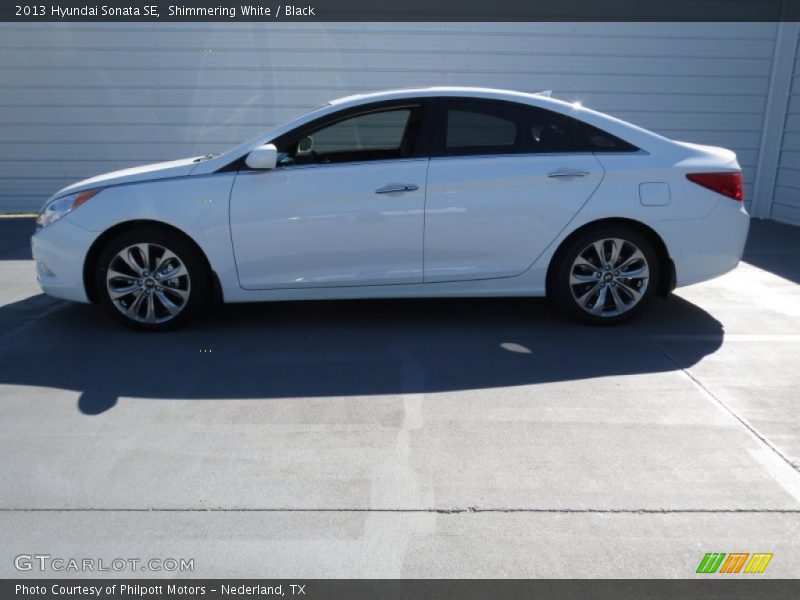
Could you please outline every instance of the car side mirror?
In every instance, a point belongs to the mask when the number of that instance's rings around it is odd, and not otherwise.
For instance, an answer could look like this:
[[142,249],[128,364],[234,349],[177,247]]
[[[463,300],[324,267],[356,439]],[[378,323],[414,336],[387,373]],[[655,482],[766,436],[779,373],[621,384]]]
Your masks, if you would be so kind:
[[262,170],[273,169],[277,166],[278,154],[276,146],[272,144],[265,144],[251,151],[247,156],[245,162],[249,168]]

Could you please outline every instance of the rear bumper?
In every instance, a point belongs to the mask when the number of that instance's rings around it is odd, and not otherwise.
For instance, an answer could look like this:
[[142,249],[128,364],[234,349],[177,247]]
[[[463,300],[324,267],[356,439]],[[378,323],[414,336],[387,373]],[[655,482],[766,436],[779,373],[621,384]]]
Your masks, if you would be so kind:
[[750,219],[742,203],[722,198],[715,208],[702,219],[663,221],[659,223],[657,228],[668,249],[675,266],[676,280],[676,287],[689,285],[714,278],[729,272],[737,266],[742,256],[749,228]]
[[84,260],[96,234],[71,223],[65,217],[44,229],[37,229],[31,239],[32,254],[36,264],[37,280],[44,293],[54,297],[79,302],[88,303],[83,277]]

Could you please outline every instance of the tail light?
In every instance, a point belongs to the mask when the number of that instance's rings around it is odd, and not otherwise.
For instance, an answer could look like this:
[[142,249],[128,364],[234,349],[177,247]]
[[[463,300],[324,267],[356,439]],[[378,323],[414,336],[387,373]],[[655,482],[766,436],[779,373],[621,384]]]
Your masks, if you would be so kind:
[[743,201],[744,197],[741,172],[725,172],[723,173],[691,173],[686,175],[687,179],[695,183],[713,191],[738,201]]

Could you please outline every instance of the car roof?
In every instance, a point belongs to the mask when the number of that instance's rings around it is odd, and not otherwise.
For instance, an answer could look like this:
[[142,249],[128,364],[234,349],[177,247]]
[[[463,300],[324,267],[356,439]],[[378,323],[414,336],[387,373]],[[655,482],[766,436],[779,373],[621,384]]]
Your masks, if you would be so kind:
[[396,89],[349,95],[332,100],[317,108],[256,137],[210,160],[199,162],[192,174],[210,173],[245,155],[254,148],[269,142],[299,126],[318,118],[332,114],[344,109],[377,102],[399,99],[450,97],[464,97],[510,101],[543,108],[575,118],[607,131],[649,152],[667,145],[675,145],[671,140],[632,124],[606,114],[589,109],[576,102],[566,102],[541,93],[463,86],[437,86]]
[[328,105],[340,107],[347,105],[357,105],[386,100],[429,97],[472,97],[482,99],[492,99],[513,101],[531,104],[550,104],[562,106],[571,106],[571,103],[549,97],[549,93],[539,92],[527,92],[502,89],[462,86],[431,86],[429,87],[416,87],[392,89],[373,92],[353,94],[328,101]]
[[461,86],[428,86],[424,87],[413,87],[395,88],[371,92],[356,93],[331,100],[329,104],[338,104],[352,100],[361,99],[366,101],[379,100],[389,98],[402,98],[407,97],[432,96],[474,95],[480,97],[490,96],[505,97],[526,97],[538,95],[534,93],[505,89],[481,87]]

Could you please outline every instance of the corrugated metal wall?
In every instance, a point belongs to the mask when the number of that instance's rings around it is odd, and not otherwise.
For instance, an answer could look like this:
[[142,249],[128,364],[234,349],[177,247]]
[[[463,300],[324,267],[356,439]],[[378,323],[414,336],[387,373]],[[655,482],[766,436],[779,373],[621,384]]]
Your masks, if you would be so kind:
[[782,140],[773,200],[771,214],[774,219],[800,226],[800,46],[796,48],[794,70]]
[[77,179],[131,165],[217,151],[252,136],[275,123],[334,97],[361,91],[429,84],[475,85],[528,90],[554,89],[557,97],[577,100],[674,138],[729,147],[738,152],[750,193],[757,159],[776,34],[774,23],[617,23],[549,24],[545,23],[409,24],[259,24],[237,23],[205,24],[41,24],[3,23],[0,32],[0,210],[34,210],[56,189]]

